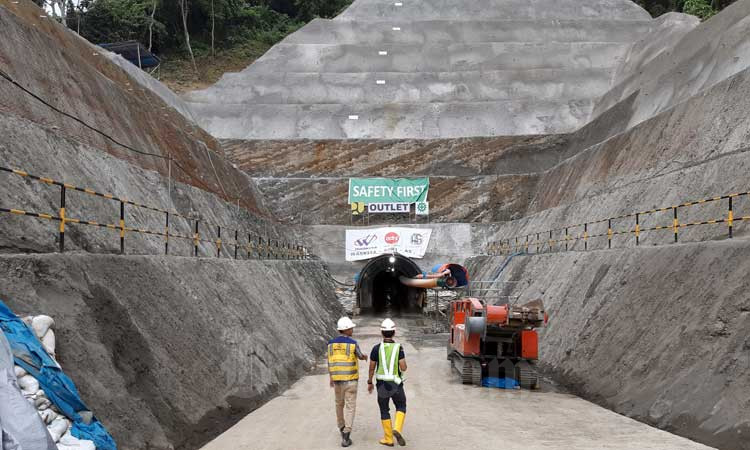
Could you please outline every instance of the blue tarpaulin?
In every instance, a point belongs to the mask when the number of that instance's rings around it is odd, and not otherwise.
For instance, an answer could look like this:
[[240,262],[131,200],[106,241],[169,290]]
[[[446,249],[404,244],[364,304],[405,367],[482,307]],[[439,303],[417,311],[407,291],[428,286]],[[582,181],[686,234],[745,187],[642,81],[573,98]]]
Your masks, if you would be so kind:
[[482,386],[487,387],[491,387],[503,389],[514,389],[519,388],[519,384],[515,379],[509,378],[487,377],[482,379]]
[[66,376],[56,362],[48,355],[31,329],[19,318],[0,300],[0,328],[4,333],[11,347],[15,362],[38,380],[47,397],[63,414],[73,422],[71,433],[76,438],[93,441],[98,450],[116,450],[116,444],[102,424],[90,414],[89,410],[83,402],[72,380]]

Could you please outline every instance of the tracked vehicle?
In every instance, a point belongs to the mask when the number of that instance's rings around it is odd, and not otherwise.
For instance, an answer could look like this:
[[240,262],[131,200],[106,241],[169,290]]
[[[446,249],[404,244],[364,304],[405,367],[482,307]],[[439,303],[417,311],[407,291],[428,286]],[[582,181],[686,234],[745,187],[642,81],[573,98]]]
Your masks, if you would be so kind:
[[538,389],[539,379],[535,364],[538,359],[538,336],[537,329],[546,325],[548,318],[541,300],[536,300],[520,306],[508,304],[498,305],[491,305],[478,298],[467,297],[452,302],[450,310],[450,339],[448,345],[448,358],[464,384],[482,385],[483,379],[515,380],[514,385],[527,389]]

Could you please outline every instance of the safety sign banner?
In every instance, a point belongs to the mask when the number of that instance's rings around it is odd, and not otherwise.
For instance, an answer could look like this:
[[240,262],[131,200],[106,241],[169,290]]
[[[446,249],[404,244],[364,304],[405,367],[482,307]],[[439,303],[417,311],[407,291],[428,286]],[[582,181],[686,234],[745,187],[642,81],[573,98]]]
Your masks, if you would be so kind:
[[368,213],[373,214],[382,214],[386,213],[395,214],[405,214],[410,213],[410,203],[372,203],[367,205]]
[[414,203],[426,201],[427,199],[429,187],[429,178],[417,178],[413,179],[399,178],[392,179],[388,178],[351,178],[349,182],[349,188],[348,203],[352,204],[359,202],[366,204],[379,203]]
[[397,253],[412,258],[423,258],[427,250],[433,229],[424,229],[401,227],[388,227],[384,228],[366,229],[346,229],[346,261],[358,261],[373,258],[384,254]]

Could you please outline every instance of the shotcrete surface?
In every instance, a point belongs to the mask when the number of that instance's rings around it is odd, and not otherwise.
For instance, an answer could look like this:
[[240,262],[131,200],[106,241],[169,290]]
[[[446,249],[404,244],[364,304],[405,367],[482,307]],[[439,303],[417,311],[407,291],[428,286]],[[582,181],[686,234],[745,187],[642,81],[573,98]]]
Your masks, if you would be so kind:
[[216,137],[242,139],[441,138],[534,134],[549,134],[574,131],[589,120],[597,98],[608,91],[616,70],[639,35],[652,31],[649,14],[629,0],[587,1],[430,0],[415,2],[380,2],[357,0],[335,20],[315,20],[281,42],[240,73],[227,74],[215,86],[185,96],[199,123]]
[[[750,449],[750,306],[747,300],[750,242],[746,238],[723,241],[583,252],[578,251],[514,257],[494,286],[504,294],[519,297],[518,304],[541,297],[548,311],[551,320],[541,336],[540,362],[558,380],[586,398],[622,414],[718,448],[742,450]],[[478,257],[470,260],[468,266],[475,279],[492,279],[506,257]]]
[[343,310],[319,263],[308,261],[239,261],[211,258],[118,256],[67,254],[0,256],[0,297],[20,316],[42,311],[55,317],[60,362],[78,386],[84,400],[111,431],[120,449],[190,449],[200,446],[289,385],[314,365]]
[[[447,360],[444,343],[448,337],[444,334],[425,339],[416,319],[397,318],[397,340],[404,343],[408,369],[406,378],[407,410],[404,432],[408,448],[427,449],[473,449],[499,446],[505,449],[599,450],[603,448],[622,450],[644,450],[705,449],[709,448],[627,418],[571,395],[554,392],[505,391],[461,385]],[[328,386],[328,375],[306,376],[281,395],[254,412],[206,446],[205,450],[241,449],[264,450],[298,448],[311,449],[329,449],[338,447],[340,439],[335,420],[333,391]],[[383,449],[378,440],[383,437],[375,394],[368,395],[366,389],[367,363],[361,361],[356,417],[352,437],[354,448]],[[360,318],[354,335],[366,353],[379,341],[379,318]]]

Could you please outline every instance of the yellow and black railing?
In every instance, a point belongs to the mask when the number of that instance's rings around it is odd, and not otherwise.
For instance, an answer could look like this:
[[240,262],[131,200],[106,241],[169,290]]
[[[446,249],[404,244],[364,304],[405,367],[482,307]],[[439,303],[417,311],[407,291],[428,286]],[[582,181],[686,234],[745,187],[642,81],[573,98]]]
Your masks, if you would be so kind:
[[[606,240],[606,248],[612,248],[613,240],[618,236],[631,236],[636,247],[641,244],[644,233],[660,231],[669,231],[675,243],[679,242],[680,230],[705,225],[726,225],[726,237],[733,238],[735,222],[750,221],[750,216],[737,215],[735,209],[737,199],[750,197],[750,192],[740,192],[659,208],[576,224],[550,230],[518,236],[489,243],[487,247],[487,254],[493,255],[534,252],[539,253],[557,251],[567,251],[579,247],[575,244],[583,243],[583,250],[589,250],[591,242]],[[694,206],[720,203],[725,201],[727,207],[721,217],[704,220],[680,222],[680,211]],[[666,224],[650,226],[644,226],[644,219],[660,214],[669,213],[670,222]],[[623,229],[617,229],[612,223],[627,221]],[[596,227],[601,228],[597,231],[592,232]],[[606,223],[606,229],[602,228]]]
[[[170,255],[170,239],[182,240],[192,244],[192,256],[199,257],[201,242],[216,246],[216,256],[221,258],[222,246],[226,244],[225,251],[233,252],[235,260],[241,257],[261,259],[308,259],[311,255],[306,247],[298,243],[283,242],[277,239],[255,235],[237,227],[233,228],[188,216],[172,211],[127,200],[111,194],[103,193],[44,177],[31,174],[25,171],[0,166],[0,171],[60,188],[59,210],[55,213],[45,213],[16,208],[8,208],[0,206],[0,213],[5,213],[36,218],[59,223],[59,252],[65,252],[65,232],[68,224],[92,226],[111,230],[119,236],[120,253],[125,254],[125,235],[132,233],[160,237],[164,239],[164,255]],[[75,191],[114,202],[119,203],[119,219],[114,223],[103,223],[71,217],[66,211],[66,203],[68,191]],[[163,214],[165,219],[164,231],[155,231],[126,225],[126,207],[137,208]],[[191,224],[191,234],[178,234],[170,223],[175,218],[181,218]],[[216,239],[207,239],[208,231],[216,229]],[[225,242],[222,238],[222,231],[226,237],[227,233],[234,239]],[[206,230],[206,237],[201,233]]]

